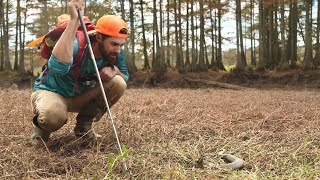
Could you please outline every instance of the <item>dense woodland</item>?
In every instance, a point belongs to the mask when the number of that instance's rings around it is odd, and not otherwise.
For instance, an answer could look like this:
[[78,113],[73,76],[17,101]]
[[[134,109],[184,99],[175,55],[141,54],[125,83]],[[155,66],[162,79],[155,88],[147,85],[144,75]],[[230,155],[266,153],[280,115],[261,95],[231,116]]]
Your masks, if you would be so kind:
[[[104,0],[98,1],[86,0],[86,15],[94,22],[104,14],[116,14],[122,16],[130,27],[130,36],[125,47],[129,72],[133,73],[140,69],[151,69],[157,72],[165,72],[168,67],[173,67],[180,72],[201,72],[220,69],[225,71],[225,65],[235,65],[233,70],[237,72],[246,71],[250,69],[259,70],[273,69],[284,70],[291,68],[313,69],[320,65],[320,10],[319,1],[305,0],[257,0],[234,1],[226,0],[201,0],[197,1],[189,0]],[[0,71],[17,71],[23,74],[33,72],[35,67],[40,67],[43,62],[40,57],[37,48],[27,48],[26,44],[43,35],[55,26],[56,17],[68,11],[67,6],[68,0],[41,0],[36,1],[24,0],[11,1],[0,0]],[[224,25],[223,17],[227,14],[233,13],[232,22],[236,24],[234,26],[236,49],[222,50],[224,43],[232,40],[228,37],[223,37]],[[244,40],[250,40],[250,44],[245,44]],[[229,56],[229,61],[223,58]]]

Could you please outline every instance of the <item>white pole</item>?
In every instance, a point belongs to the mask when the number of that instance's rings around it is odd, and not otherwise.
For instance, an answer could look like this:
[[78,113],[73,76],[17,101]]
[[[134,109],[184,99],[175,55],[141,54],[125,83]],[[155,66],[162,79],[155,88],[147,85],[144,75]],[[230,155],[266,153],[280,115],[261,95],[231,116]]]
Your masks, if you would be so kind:
[[[88,47],[90,52],[91,58],[93,62],[95,69],[97,78],[99,82],[103,97],[106,105],[107,113],[112,125],[113,129],[121,155],[123,154],[122,148],[118,137],[116,127],[115,127],[113,119],[111,113],[108,103],[107,98],[105,94],[105,92],[101,79],[98,68],[96,62],[91,45],[91,44],[87,31],[83,18],[81,14],[81,9],[78,9],[77,12],[78,12],[78,16],[80,20],[80,22],[82,26],[83,31],[85,35]],[[125,170],[127,170],[127,166],[125,162],[124,165]]]

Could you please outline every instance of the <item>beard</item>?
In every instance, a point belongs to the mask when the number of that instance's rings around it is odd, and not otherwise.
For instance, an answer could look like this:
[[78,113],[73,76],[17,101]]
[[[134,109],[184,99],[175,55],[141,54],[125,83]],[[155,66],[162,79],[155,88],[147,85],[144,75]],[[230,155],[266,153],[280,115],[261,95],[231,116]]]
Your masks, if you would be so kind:
[[101,53],[103,60],[108,62],[109,63],[114,64],[113,61],[114,63],[117,58],[118,54],[119,53],[113,52],[107,53],[105,50],[103,43],[99,43],[98,45],[100,53]]

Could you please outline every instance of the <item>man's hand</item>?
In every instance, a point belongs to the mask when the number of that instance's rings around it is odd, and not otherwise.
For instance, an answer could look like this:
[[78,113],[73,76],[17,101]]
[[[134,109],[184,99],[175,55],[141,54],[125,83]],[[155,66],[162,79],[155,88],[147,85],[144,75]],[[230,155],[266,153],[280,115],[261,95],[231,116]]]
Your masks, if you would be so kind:
[[54,47],[52,53],[56,58],[65,63],[69,63],[72,59],[73,55],[74,44],[74,40],[76,33],[77,30],[79,26],[79,20],[78,16],[77,9],[81,9],[82,11],[82,15],[83,15],[85,4],[84,0],[73,0],[68,3],[68,4],[70,16],[70,21],[63,33]]
[[70,17],[71,20],[76,19],[78,19],[78,15],[77,10],[80,9],[81,9],[81,13],[83,17],[84,13],[85,3],[85,0],[73,0],[69,2],[68,5],[69,9]]
[[119,73],[121,73],[119,69],[118,69],[115,65],[114,68],[110,67],[105,67],[100,70],[100,76],[102,81],[107,81],[111,80],[114,76],[118,75],[122,75]]

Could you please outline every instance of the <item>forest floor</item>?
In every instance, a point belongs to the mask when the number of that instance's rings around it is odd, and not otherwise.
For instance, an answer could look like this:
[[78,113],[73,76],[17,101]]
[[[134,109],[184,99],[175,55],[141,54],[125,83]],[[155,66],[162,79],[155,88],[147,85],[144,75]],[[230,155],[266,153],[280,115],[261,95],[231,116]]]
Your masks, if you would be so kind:
[[[0,89],[0,165],[0,179],[159,179],[298,179],[320,179],[320,96],[320,74],[317,70],[311,71],[303,71],[293,70],[285,72],[271,72],[234,75],[223,72],[218,72],[179,74],[172,71],[167,73],[163,78],[148,80],[153,76],[143,72],[137,73],[129,83],[129,87],[122,98],[111,110],[121,143],[128,149],[128,156],[122,161],[116,162],[111,172],[108,167],[110,154],[117,155],[118,148],[111,125],[106,116],[100,121],[94,124],[95,131],[102,135],[102,139],[94,143],[74,136],[73,131],[76,113],[70,113],[68,123],[59,130],[53,133],[49,142],[45,144],[41,143],[37,146],[30,146],[28,139],[33,126],[31,120],[33,116],[30,105],[29,98],[31,93],[30,85],[33,80],[27,77],[2,77]],[[246,162],[241,170],[230,170],[218,154],[223,150],[240,158]],[[122,167],[125,162],[130,170],[124,171]]]

